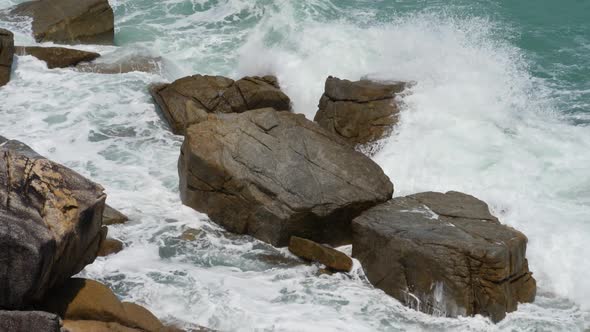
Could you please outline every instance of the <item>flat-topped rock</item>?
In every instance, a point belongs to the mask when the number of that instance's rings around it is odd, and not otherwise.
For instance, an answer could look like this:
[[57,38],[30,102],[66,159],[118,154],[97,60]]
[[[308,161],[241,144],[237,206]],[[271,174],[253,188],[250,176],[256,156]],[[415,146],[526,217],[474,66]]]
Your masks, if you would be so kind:
[[489,211],[487,204],[472,196],[456,192],[440,193],[428,192],[393,199],[365,212],[353,221],[353,256],[360,261],[371,283],[407,305],[421,311],[433,314],[452,316],[482,314],[497,322],[505,317],[506,313],[516,310],[518,302],[533,302],[536,292],[536,284],[528,267],[526,256],[527,237],[516,230],[502,224]]
[[51,287],[62,283],[94,260],[101,242],[106,234],[105,230],[101,228],[102,213],[106,196],[102,187],[71,170],[39,155],[23,143],[13,140],[0,144],[0,226],[0,277],[0,307],[7,309],[19,309],[42,298]]
[[319,103],[319,108],[314,120],[324,128],[343,137],[346,141],[355,146],[374,142],[388,135],[398,120],[399,109],[395,100],[395,94],[401,92],[406,86],[405,82],[382,83],[366,80],[354,81],[344,80],[329,76],[325,84],[325,91]]
[[208,114],[235,113],[240,113],[251,110],[269,107],[282,111],[290,110],[290,98],[281,91],[276,78],[272,76],[256,77],[245,77],[237,81],[221,76],[210,76],[197,75],[182,78],[170,84],[158,84],[150,87],[150,92],[166,118],[175,134],[183,135],[187,126],[206,120]]
[[74,66],[82,62],[89,62],[101,56],[98,53],[60,47],[48,47],[26,46],[16,46],[15,51],[16,55],[30,55],[35,57],[38,59],[46,62],[49,69],[58,68],[64,68]]
[[10,81],[11,69],[13,61],[14,47],[14,38],[13,33],[9,31],[4,29],[0,29],[0,87],[5,85]]
[[109,4],[108,0],[36,0],[22,3],[16,6],[9,12],[13,15],[28,16],[33,19],[32,26],[34,36],[37,42],[46,42],[51,41],[62,44],[113,44],[114,36],[114,16],[113,11]]
[[236,233],[248,234],[276,246],[287,246],[292,235],[334,245],[351,243],[350,221],[363,211],[390,198],[393,191],[393,185],[377,164],[367,157],[344,144],[339,137],[326,131],[300,114],[276,111],[272,109],[261,109],[238,114],[209,115],[208,120],[191,126],[187,130],[179,161],[180,190],[183,203],[201,212],[208,214],[213,221]]

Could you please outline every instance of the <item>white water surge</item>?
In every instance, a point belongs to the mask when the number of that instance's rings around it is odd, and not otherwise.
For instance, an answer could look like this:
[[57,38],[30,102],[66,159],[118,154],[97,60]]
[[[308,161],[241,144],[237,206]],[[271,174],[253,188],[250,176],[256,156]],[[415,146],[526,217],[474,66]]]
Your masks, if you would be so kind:
[[[498,37],[499,29],[491,20],[425,12],[380,18],[373,10],[344,11],[336,1],[253,1],[111,0],[116,16],[118,47],[81,46],[115,57],[135,53],[163,56],[166,70],[161,75],[141,73],[114,75],[79,73],[66,69],[47,70],[45,64],[29,56],[17,58],[12,81],[0,90],[0,135],[23,141],[48,158],[59,161],[106,187],[109,203],[132,218],[129,224],[110,227],[110,235],[125,242],[126,249],[115,255],[99,259],[82,274],[108,283],[122,299],[139,302],[165,320],[200,324],[224,331],[431,331],[450,330],[473,331],[582,331],[590,327],[590,249],[586,243],[590,236],[590,176],[590,132],[587,127],[572,125],[560,118],[544,82],[532,79],[521,51]],[[316,276],[318,266],[288,266],[269,263],[260,257],[271,253],[289,257],[288,251],[278,250],[246,236],[231,236],[179,201],[176,163],[183,138],[172,135],[156,111],[146,85],[195,73],[228,75],[235,78],[245,75],[274,73],[293,102],[295,110],[313,119],[327,75],[356,80],[366,75],[379,79],[411,80],[418,82],[405,97],[400,125],[375,158],[394,182],[397,196],[428,190],[468,192],[488,202],[502,221],[524,232],[529,237],[528,258],[539,287],[536,303],[522,305],[496,326],[482,317],[452,319],[430,316],[408,309],[366,282],[357,261],[353,273]],[[0,22],[0,27],[15,29],[18,44],[34,44],[26,24]],[[187,242],[176,238],[188,227],[202,230],[199,241]],[[19,2],[0,0],[0,9]],[[326,17],[332,11],[340,12],[338,21]]]

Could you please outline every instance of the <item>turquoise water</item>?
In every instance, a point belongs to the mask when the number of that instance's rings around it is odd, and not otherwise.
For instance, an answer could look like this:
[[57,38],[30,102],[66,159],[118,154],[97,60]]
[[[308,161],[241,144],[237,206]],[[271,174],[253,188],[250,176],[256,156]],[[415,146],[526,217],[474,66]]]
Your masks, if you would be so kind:
[[[590,1],[477,1],[175,0],[110,0],[116,15],[116,47],[77,46],[101,52],[105,62],[135,54],[163,57],[163,72],[108,75],[74,72],[67,69],[48,70],[43,63],[29,56],[17,58],[11,83],[0,89],[0,135],[22,140],[47,157],[61,162],[106,186],[110,203],[132,217],[129,225],[111,227],[110,235],[124,241],[127,249],[116,255],[99,259],[82,274],[108,283],[122,298],[142,303],[168,322],[200,324],[227,331],[582,331],[590,328],[590,248],[586,245],[590,234],[590,82]],[[367,283],[357,262],[351,275],[317,276],[317,266],[290,267],[270,264],[259,257],[289,254],[249,238],[227,235],[203,215],[181,205],[178,197],[176,163],[182,138],[171,134],[157,113],[145,86],[196,73],[232,76],[274,74],[293,101],[295,110],[313,119],[328,74],[350,79],[369,78],[417,81],[416,85],[403,98],[401,122],[375,159],[395,183],[397,196],[428,190],[461,190],[485,199],[502,221],[524,232],[529,237],[528,258],[540,289],[535,303],[522,305],[497,326],[482,317],[453,319],[433,317],[409,310]],[[15,32],[19,44],[34,44],[28,22],[0,22]],[[202,229],[200,240],[190,244],[176,238],[187,228]],[[22,1],[0,0],[0,9]]]

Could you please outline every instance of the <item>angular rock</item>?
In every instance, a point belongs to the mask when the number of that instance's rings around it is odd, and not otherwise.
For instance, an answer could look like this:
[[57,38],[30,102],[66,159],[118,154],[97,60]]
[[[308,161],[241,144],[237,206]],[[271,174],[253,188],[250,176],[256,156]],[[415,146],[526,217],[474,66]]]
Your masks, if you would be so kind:
[[106,226],[110,225],[121,224],[125,223],[129,220],[128,217],[123,214],[115,209],[106,204],[104,210],[102,224]]
[[406,86],[405,82],[385,83],[380,83],[364,80],[353,82],[329,76],[325,84],[325,91],[319,103],[319,108],[314,120],[321,126],[329,131],[339,135],[352,145],[363,145],[377,141],[389,133],[398,120],[399,109],[395,101],[395,94],[401,92]]
[[365,212],[353,221],[353,257],[359,259],[371,283],[407,305],[424,312],[450,316],[483,314],[496,322],[505,317],[506,313],[516,310],[518,302],[532,302],[535,296],[536,286],[525,257],[527,238],[521,233],[500,223],[497,218],[490,214],[487,204],[471,196],[457,192],[439,193],[427,192],[405,197],[395,198],[384,204],[375,207]]
[[97,256],[102,257],[117,253],[123,250],[123,243],[120,241],[115,239],[109,238],[108,238],[103,241],[102,241],[101,245],[97,254]]
[[85,320],[117,323],[129,328],[134,328],[150,332],[154,332],[164,327],[157,318],[146,309],[138,305],[126,302],[122,303],[108,287],[96,281],[78,278],[71,278],[69,281],[60,287],[53,289],[50,293],[39,306],[41,308],[46,311],[55,313],[65,320],[71,320],[78,321]]
[[132,56],[111,63],[103,62],[81,63],[75,67],[75,70],[82,72],[88,72],[102,74],[117,74],[133,72],[160,73],[162,69],[161,63],[162,59],[158,57],[136,56]]
[[318,262],[335,271],[340,271],[347,272],[351,271],[353,264],[352,259],[345,254],[337,250],[300,237],[293,236],[290,240],[289,247],[289,251],[295,255],[309,261]]
[[36,311],[8,311],[0,310],[0,331],[13,332],[30,332],[34,331],[51,332],[60,332],[60,322],[58,316],[46,312]]
[[13,61],[14,47],[14,38],[12,32],[4,29],[0,29],[0,87],[5,85],[10,81],[11,69]]
[[47,47],[25,46],[16,46],[15,51],[16,55],[30,55],[46,62],[49,69],[58,68],[64,68],[74,66],[82,62],[89,62],[101,56],[98,53],[59,47]]
[[100,244],[105,234],[101,227],[101,220],[106,196],[102,187],[67,168],[51,161],[39,155],[23,143],[12,140],[0,145],[0,207],[0,288],[0,308],[17,309],[42,298],[48,289],[63,282],[94,261]]
[[275,77],[271,76],[257,77],[245,77],[237,81],[219,76],[210,76],[196,75],[182,78],[170,84],[158,84],[150,87],[150,92],[158,106],[159,106],[175,134],[184,135],[185,127],[206,120],[209,113],[240,113],[251,110],[270,107],[280,111],[290,111],[290,98],[282,92]]
[[232,232],[251,235],[274,246],[286,246],[294,235],[333,245],[349,243],[351,238],[350,221],[363,211],[390,198],[393,191],[393,185],[377,164],[362,154],[351,149],[336,136],[326,131],[303,116],[287,112],[277,112],[272,109],[260,109],[239,114],[209,115],[209,120],[188,127],[179,162],[180,190],[183,203],[201,212],[208,214],[211,219]]
[[113,11],[109,4],[108,0],[39,0],[22,3],[16,6],[9,12],[13,15],[26,16],[33,18],[32,28],[34,36],[37,42],[46,42],[51,41],[62,44],[113,44],[114,36],[114,16]]

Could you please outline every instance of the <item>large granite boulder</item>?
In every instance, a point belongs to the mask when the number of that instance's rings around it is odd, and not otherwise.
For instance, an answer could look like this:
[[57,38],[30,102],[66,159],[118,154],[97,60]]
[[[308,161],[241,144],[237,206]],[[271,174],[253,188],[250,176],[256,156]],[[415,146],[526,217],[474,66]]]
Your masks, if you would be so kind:
[[440,193],[427,192],[405,197],[396,198],[365,212],[353,221],[353,256],[361,262],[368,278],[374,286],[383,290],[407,305],[424,312],[452,316],[482,314],[497,322],[505,317],[506,313],[516,310],[519,302],[533,302],[536,292],[536,285],[525,258],[527,239],[523,234],[514,229],[501,224],[489,211],[487,204],[472,196],[457,192]]
[[399,109],[395,100],[395,94],[401,92],[406,86],[405,82],[380,83],[367,80],[363,80],[352,82],[348,80],[343,80],[330,76],[325,82],[325,91],[320,100],[319,108],[314,120],[327,130],[337,134],[353,145],[365,145],[377,141],[389,133],[398,120]]
[[10,80],[11,69],[13,61],[14,47],[14,37],[12,33],[8,30],[0,29],[0,87],[8,83]]
[[40,60],[45,61],[49,69],[58,68],[64,68],[74,66],[82,62],[89,62],[101,56],[98,53],[60,47],[48,47],[26,46],[16,46],[15,51],[16,55],[30,55],[35,57]]
[[206,120],[208,113],[241,113],[245,111],[269,107],[282,111],[290,109],[290,98],[282,92],[275,77],[271,76],[257,77],[245,77],[237,81],[221,76],[210,76],[197,75],[182,78],[170,84],[158,84],[150,87],[150,91],[155,101],[164,114],[174,133],[183,135],[187,126]]
[[113,11],[109,4],[108,0],[38,0],[22,3],[14,7],[10,12],[12,15],[27,16],[33,19],[32,27],[34,36],[37,42],[46,42],[50,41],[63,44],[113,44],[114,36],[114,16]]
[[23,143],[13,140],[0,144],[0,249],[0,308],[17,309],[42,298],[48,289],[63,282],[80,271],[88,264],[94,261],[99,247],[106,233],[101,227],[102,215],[106,196],[102,187],[67,168],[51,161],[39,155]]
[[0,310],[0,331],[13,332],[32,332],[36,331],[43,332],[60,332],[60,321],[58,316],[46,312],[36,311],[8,311]]
[[209,115],[209,120],[190,126],[187,130],[179,162],[181,200],[187,205],[207,214],[215,222],[236,233],[248,234],[276,246],[286,246],[293,235],[332,245],[351,243],[350,221],[363,211],[390,198],[393,191],[393,185],[377,164],[367,157],[344,144],[339,137],[326,131],[300,114],[278,112],[273,109],[261,109],[238,114]]
[[133,303],[125,302],[121,302],[113,292],[106,286],[96,281],[78,278],[72,278],[61,286],[53,289],[43,301],[39,305],[43,310],[57,314],[64,320],[75,321],[96,321],[110,323],[116,323],[128,328],[135,328],[143,331],[154,332],[160,331],[164,326],[151,312],[143,307]]

